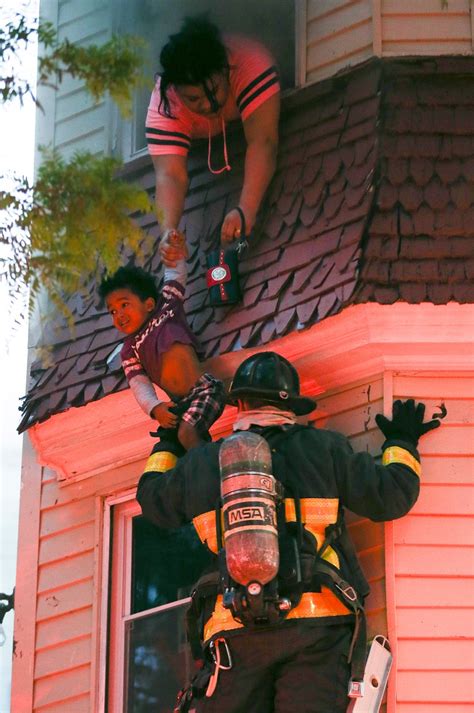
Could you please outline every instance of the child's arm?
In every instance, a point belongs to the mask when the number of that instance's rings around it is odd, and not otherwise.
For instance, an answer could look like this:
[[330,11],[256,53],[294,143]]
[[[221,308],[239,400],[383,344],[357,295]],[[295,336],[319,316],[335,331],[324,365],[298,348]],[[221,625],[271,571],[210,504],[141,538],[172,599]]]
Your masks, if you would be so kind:
[[142,409],[147,415],[151,415],[154,408],[161,403],[157,397],[153,384],[147,375],[143,374],[139,374],[129,380],[129,385],[138,403]]
[[140,374],[131,379],[129,383],[131,389],[138,403],[144,412],[152,418],[158,421],[164,428],[170,428],[177,425],[177,416],[169,411],[169,408],[175,405],[173,402],[162,402],[158,399],[152,381],[144,374]]

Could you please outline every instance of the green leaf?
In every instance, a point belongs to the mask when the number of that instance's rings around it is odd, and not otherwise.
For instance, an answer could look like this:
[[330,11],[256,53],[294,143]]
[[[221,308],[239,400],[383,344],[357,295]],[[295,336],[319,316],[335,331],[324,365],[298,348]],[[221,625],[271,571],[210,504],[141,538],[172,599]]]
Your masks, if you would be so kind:
[[[142,188],[119,178],[120,162],[110,157],[98,157],[86,152],[77,154],[68,162],[57,151],[43,151],[43,158],[33,186],[24,178],[16,178],[0,191],[0,279],[7,282],[11,298],[21,301],[29,288],[30,310],[41,291],[45,290],[53,304],[64,314],[68,315],[65,299],[74,292],[86,290],[92,278],[104,270],[113,271],[119,267],[124,253],[132,252],[141,257],[150,250],[151,238],[144,234],[136,219],[141,215],[155,210],[150,197]],[[134,89],[144,84],[142,69],[142,41],[128,36],[114,36],[103,45],[78,46],[66,39],[59,41],[55,27],[47,22],[31,23],[19,12],[15,19],[0,29],[0,95],[3,102],[30,97],[40,106],[28,81],[17,74],[19,54],[34,38],[39,41],[42,53],[38,61],[38,82],[53,86],[61,82],[66,73],[81,80],[96,102],[108,92],[124,116],[130,116]]]
[[117,175],[122,163],[112,157],[97,157],[85,152],[78,153],[68,162],[56,151],[43,151],[43,157],[34,186],[26,186],[24,181],[19,181],[14,192],[0,191],[0,205],[5,206],[3,223],[0,227],[0,242],[8,247],[8,258],[0,258],[0,271],[8,262],[7,279],[10,289],[29,288],[31,300],[35,298],[41,289],[45,289],[54,303],[84,288],[92,277],[105,270],[112,272],[120,265],[124,251],[138,254],[150,251],[153,239],[143,232],[137,222],[138,216],[154,211],[153,203],[146,191],[134,184],[121,180]]

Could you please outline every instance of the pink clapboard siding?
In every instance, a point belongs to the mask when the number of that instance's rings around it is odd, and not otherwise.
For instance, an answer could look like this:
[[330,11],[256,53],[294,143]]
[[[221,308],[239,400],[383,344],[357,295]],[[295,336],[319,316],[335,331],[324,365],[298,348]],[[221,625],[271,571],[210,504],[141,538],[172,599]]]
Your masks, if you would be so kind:
[[[101,508],[103,497],[133,487],[142,466],[141,462],[127,467],[111,470],[80,482],[60,485],[55,474],[46,468],[42,471],[37,583],[33,691],[32,713],[92,713],[98,709],[96,694],[99,674],[97,650],[99,633],[100,580],[102,527]],[[28,713],[20,707],[12,709],[14,713]]]
[[55,475],[45,468],[42,485],[39,552],[33,699],[33,712],[52,713],[57,711],[82,712],[91,710],[91,678],[93,627],[95,554],[94,549],[95,527],[95,506],[93,493],[87,493],[89,483],[83,485],[81,495],[74,493],[74,486],[59,488]]
[[452,375],[394,374],[393,389],[396,398],[414,397],[426,403],[428,416],[438,411],[442,401],[449,412],[439,430],[427,435],[420,443],[423,473],[420,498],[411,513],[404,519],[393,523],[391,535],[393,546],[388,575],[394,577],[394,623],[397,639],[396,713],[465,713],[474,709],[474,463],[473,453],[474,433],[474,387],[472,376]]

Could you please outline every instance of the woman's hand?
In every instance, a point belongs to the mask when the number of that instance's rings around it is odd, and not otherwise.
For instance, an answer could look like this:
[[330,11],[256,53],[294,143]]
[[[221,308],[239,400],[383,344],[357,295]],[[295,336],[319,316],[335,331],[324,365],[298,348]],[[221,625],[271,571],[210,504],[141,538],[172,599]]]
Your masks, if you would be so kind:
[[175,267],[178,261],[188,257],[188,251],[184,234],[176,229],[168,229],[162,235],[159,246],[159,251],[163,264],[167,267]]
[[162,427],[166,428],[173,428],[177,426],[178,422],[178,417],[168,410],[176,405],[174,402],[170,401],[168,402],[162,402],[155,406],[152,410],[150,414],[152,418],[159,422]]
[[[221,229],[221,241],[223,245],[228,244],[235,240],[239,240],[240,238],[244,238],[247,236],[242,234],[242,222],[241,217],[237,209],[233,208],[225,217]],[[248,214],[245,214],[246,231],[247,235],[251,232],[255,221],[255,216],[250,217]]]

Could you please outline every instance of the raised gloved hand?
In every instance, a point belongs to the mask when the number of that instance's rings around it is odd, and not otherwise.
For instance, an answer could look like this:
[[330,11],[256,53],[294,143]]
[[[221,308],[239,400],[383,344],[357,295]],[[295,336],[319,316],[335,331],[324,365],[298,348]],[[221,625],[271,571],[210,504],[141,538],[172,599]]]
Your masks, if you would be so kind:
[[403,440],[412,443],[416,448],[419,438],[428,432],[440,426],[440,420],[436,418],[423,424],[425,409],[425,404],[421,402],[416,405],[414,399],[410,399],[404,402],[400,400],[396,400],[393,405],[392,416],[392,421],[381,414],[375,416],[376,423],[384,435],[388,439]]

